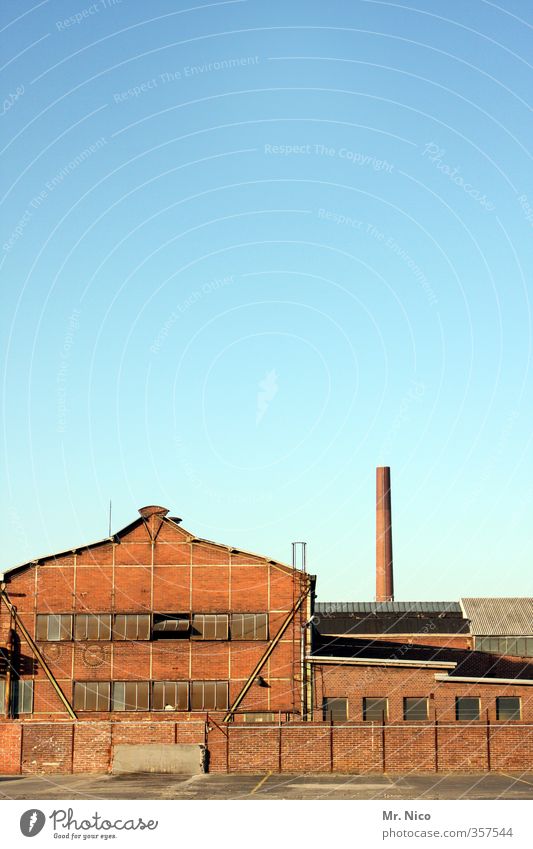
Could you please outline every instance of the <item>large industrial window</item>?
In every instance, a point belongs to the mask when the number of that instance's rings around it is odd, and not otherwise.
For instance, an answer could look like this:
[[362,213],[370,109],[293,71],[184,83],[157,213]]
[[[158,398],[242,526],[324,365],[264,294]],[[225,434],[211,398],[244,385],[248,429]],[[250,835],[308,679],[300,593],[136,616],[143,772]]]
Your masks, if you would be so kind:
[[388,717],[388,698],[366,697],[363,700],[363,719],[366,721],[375,721],[382,722]]
[[188,710],[189,706],[189,685],[187,681],[173,682],[163,681],[153,682],[152,701],[152,706],[153,710]]
[[37,615],[36,632],[36,640],[41,641],[49,641],[72,640],[72,614],[48,614],[46,615]]
[[149,614],[116,614],[113,629],[113,640],[149,640],[151,623]]
[[323,720],[328,721],[339,722],[346,721],[348,716],[348,702],[346,698],[334,697],[325,697],[323,700]]
[[117,711],[148,711],[150,708],[150,685],[147,681],[137,682],[114,682],[113,687],[113,699],[112,710]]
[[192,623],[192,637],[196,639],[213,640],[228,640],[228,615],[212,614],[193,614]]
[[190,617],[188,613],[154,613],[153,620],[153,639],[171,639],[188,638],[190,630]]
[[77,614],[75,617],[75,640],[111,640],[111,614]]
[[476,697],[456,697],[456,719],[462,721],[472,721],[479,720],[480,716],[480,699]]
[[[27,681],[18,679],[12,681],[12,701],[13,711],[15,715],[33,713],[33,681]],[[5,680],[0,680],[0,714],[5,714]]]
[[231,638],[235,640],[268,640],[268,615],[264,613],[235,613],[231,615]]
[[497,720],[521,720],[521,699],[518,697],[498,697],[496,700],[496,710]]
[[213,710],[225,710],[229,707],[228,696],[228,681],[193,681],[191,684],[191,693],[190,702],[192,711]]
[[403,714],[404,720],[416,721],[427,720],[428,718],[428,699],[424,697],[405,697],[403,701]]
[[479,651],[515,656],[533,657],[533,637],[523,637],[513,636],[499,637],[477,636],[474,639],[474,648]]
[[91,682],[74,682],[74,710],[79,711],[110,711],[110,682]]
[[13,692],[13,705],[15,715],[33,713],[33,681],[17,679],[12,682]]

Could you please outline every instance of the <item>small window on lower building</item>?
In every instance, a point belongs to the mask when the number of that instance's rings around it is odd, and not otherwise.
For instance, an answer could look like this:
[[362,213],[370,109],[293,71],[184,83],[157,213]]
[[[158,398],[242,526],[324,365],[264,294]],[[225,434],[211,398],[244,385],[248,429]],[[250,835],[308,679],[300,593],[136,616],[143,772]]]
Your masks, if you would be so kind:
[[150,614],[116,614],[113,629],[113,640],[120,640],[133,641],[140,640],[149,640],[151,627]]
[[153,710],[188,710],[189,706],[189,685],[187,681],[175,682],[162,681],[153,683],[152,700],[152,706]]
[[347,720],[348,714],[348,703],[347,698],[337,697],[325,697],[323,701],[323,717],[324,721],[342,722]]
[[497,720],[505,721],[512,720],[521,720],[521,699],[518,697],[497,697],[496,702],[496,710]]
[[461,721],[472,721],[479,720],[480,716],[480,699],[477,697],[456,697],[456,720]]
[[274,713],[266,712],[257,712],[253,713],[245,713],[242,720],[246,723],[272,723],[276,721],[276,716]]
[[94,682],[74,682],[74,711],[110,711],[110,682]]
[[380,697],[365,697],[363,700],[363,719],[366,721],[373,721],[382,722],[388,718],[388,699]]
[[191,711],[218,710],[226,710],[229,705],[228,682],[216,681],[191,681]]
[[133,681],[131,682],[114,682],[113,687],[113,697],[112,710],[117,711],[148,711],[150,708],[150,686],[148,681],[139,682]]
[[419,721],[428,719],[428,699],[425,697],[405,697],[403,701],[403,706],[404,720]]
[[14,714],[16,715],[33,713],[33,681],[29,680],[23,680],[19,679],[13,681],[13,696]]

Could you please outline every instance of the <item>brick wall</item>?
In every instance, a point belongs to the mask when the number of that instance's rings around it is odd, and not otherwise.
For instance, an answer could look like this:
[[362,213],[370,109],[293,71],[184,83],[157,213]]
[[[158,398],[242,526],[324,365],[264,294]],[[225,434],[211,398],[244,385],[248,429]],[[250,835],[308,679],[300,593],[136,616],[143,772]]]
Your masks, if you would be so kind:
[[[496,721],[496,698],[500,696],[517,696],[521,698],[522,720],[533,722],[533,686],[514,684],[494,684],[445,681],[441,683],[435,679],[436,673],[453,674],[454,670],[413,667],[314,664],[314,720],[322,720],[322,704],[325,697],[339,697],[348,699],[348,721],[363,722],[363,697],[384,697],[388,699],[388,722],[403,722],[403,697],[427,697],[429,701],[429,719],[455,723],[455,696],[472,696],[480,698],[480,715],[484,719],[488,716],[490,721]],[[526,677],[533,679],[533,675],[526,669],[532,665],[527,662],[504,658],[499,661],[503,670],[504,664],[508,675],[512,669],[515,675],[521,673],[525,666]],[[480,677],[486,670],[487,665],[492,666],[491,675],[496,673],[489,657],[477,657],[480,653],[471,653],[473,668],[468,671],[473,675],[478,664]],[[462,723],[455,726],[458,733],[462,733]],[[467,673],[462,670],[458,673],[462,675]]]
[[269,726],[237,724],[225,726],[210,721],[208,733],[202,721],[128,721],[112,722],[103,720],[80,722],[0,722],[0,773],[7,774],[107,773],[112,761],[113,744],[176,743],[207,744],[209,771],[215,773],[335,773],[354,774],[377,773],[429,773],[506,771],[521,772],[530,770],[533,757],[533,725],[522,721],[510,723],[477,722],[466,724],[434,722],[380,724],[376,723],[291,723]]
[[[214,613],[247,612],[268,613],[270,638],[276,635],[299,596],[308,591],[309,577],[271,560],[198,539],[172,521],[154,515],[134,523],[112,540],[83,549],[47,557],[10,575],[7,590],[31,636],[35,638],[37,615],[51,613]],[[154,681],[229,680],[230,704],[236,698],[257,663],[269,645],[267,641],[209,641],[180,639],[143,641],[45,641],[37,643],[68,700],[73,700],[73,681]],[[268,687],[253,686],[241,706],[250,710],[301,711],[299,673],[303,622],[307,613],[304,605],[261,671]],[[21,677],[34,679],[34,717],[40,719],[60,720],[69,717],[42,669],[38,664],[34,673],[25,671]],[[10,621],[7,609],[0,604],[0,642],[5,644]],[[31,662],[33,653],[22,639],[21,654]],[[108,713],[88,715],[93,719],[110,718]]]

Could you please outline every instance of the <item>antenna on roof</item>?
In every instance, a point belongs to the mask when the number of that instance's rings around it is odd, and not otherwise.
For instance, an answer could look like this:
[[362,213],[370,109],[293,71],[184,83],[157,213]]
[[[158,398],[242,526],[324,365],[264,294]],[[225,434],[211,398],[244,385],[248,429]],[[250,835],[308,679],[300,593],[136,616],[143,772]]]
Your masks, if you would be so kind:
[[110,498],[109,505],[109,531],[108,536],[111,537],[112,529],[111,531],[112,525],[112,502]]

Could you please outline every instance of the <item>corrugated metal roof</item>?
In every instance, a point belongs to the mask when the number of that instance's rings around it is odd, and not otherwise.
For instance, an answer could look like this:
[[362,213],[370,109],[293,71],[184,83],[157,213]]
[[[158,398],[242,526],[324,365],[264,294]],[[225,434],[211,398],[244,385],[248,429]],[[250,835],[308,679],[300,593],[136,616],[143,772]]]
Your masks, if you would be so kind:
[[436,602],[405,602],[331,602],[315,603],[315,609],[318,614],[361,614],[406,613],[410,612],[421,613],[436,613],[447,612],[461,615],[462,611],[460,604],[454,601],[448,602],[444,601]]
[[461,604],[465,617],[471,621],[471,634],[478,636],[533,636],[533,598],[526,597],[508,598],[461,598]]

